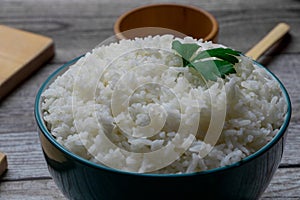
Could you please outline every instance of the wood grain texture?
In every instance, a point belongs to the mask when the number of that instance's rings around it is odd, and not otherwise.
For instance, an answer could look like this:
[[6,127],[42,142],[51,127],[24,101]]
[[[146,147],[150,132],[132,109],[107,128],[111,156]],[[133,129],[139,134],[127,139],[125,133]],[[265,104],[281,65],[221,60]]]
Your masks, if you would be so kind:
[[[88,0],[84,1],[78,0],[67,1],[55,0],[50,1],[46,0],[2,0],[0,4],[0,23],[9,26],[45,35],[53,38],[56,45],[56,55],[53,60],[31,76],[0,103],[0,151],[6,153],[8,157],[9,169],[0,179],[0,199],[35,199],[65,199],[59,191],[50,176],[40,146],[33,113],[33,107],[37,91],[44,80],[56,69],[62,64],[88,51],[113,34],[113,24],[120,14],[138,6],[158,2],[170,2],[170,0],[122,0]],[[294,0],[255,0],[251,1],[235,0],[212,1],[208,0],[190,0],[184,1],[176,0],[171,2],[184,3],[199,6],[213,13],[216,17],[220,25],[219,42],[244,52],[248,50],[279,22],[287,22],[291,27],[289,37],[285,38],[277,48],[269,51],[259,61],[269,68],[284,83],[291,97],[293,110],[291,122],[281,165],[262,199],[300,199],[300,137],[299,133],[300,127],[300,78],[300,0]]]
[[0,100],[13,89],[13,88],[47,61],[54,56],[54,46],[52,38],[47,37],[37,34],[17,29],[6,26],[0,25],[0,67]]
[[22,199],[31,200],[62,200],[67,199],[61,194],[63,193],[58,192],[58,189],[52,179],[38,179],[36,180],[26,180],[16,181],[2,182],[0,185],[0,199],[7,200],[18,200]]
[[[160,2],[158,1],[141,1],[136,3],[129,3],[125,1],[120,2],[115,0],[110,2],[105,2],[89,1],[82,3],[78,1],[67,4],[59,1],[48,3],[43,1],[36,5],[34,0],[18,2],[18,6],[12,8],[11,12],[7,12],[6,6],[0,7],[1,15],[6,16],[1,23],[47,35],[52,37],[57,45],[57,54],[56,59],[63,62],[90,50],[102,41],[113,34],[113,25],[118,16],[129,9],[152,2]],[[219,41],[227,45],[245,52],[257,42],[280,21],[288,22],[292,27],[290,32],[293,37],[293,42],[289,44],[283,53],[299,53],[300,49],[300,34],[299,36],[300,28],[296,25],[300,23],[300,6],[298,1],[288,0],[284,4],[278,0],[271,3],[273,7],[261,3],[256,0],[250,3],[246,3],[236,0],[234,1],[226,1],[220,6],[215,3],[191,1],[192,5],[200,6],[212,12],[216,17],[220,24],[220,34]],[[61,51],[65,52],[65,56],[61,57]],[[251,33],[245,37],[243,33]],[[177,2],[185,3],[182,0]],[[25,13],[25,9],[30,15]],[[80,40],[80,45],[76,42]],[[7,2],[2,5],[11,3]],[[64,39],[67,35],[68,39]]]

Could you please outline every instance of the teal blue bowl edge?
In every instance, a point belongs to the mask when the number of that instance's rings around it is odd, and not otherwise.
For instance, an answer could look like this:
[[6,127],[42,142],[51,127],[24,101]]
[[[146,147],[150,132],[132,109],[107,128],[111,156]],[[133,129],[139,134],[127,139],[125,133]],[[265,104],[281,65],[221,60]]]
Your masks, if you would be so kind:
[[255,61],[253,62],[259,67],[263,68],[278,82],[286,100],[287,104],[287,111],[284,122],[278,132],[270,142],[260,149],[254,153],[248,156],[240,161],[230,165],[221,167],[199,172],[188,173],[176,174],[160,174],[142,173],[123,171],[105,166],[105,165],[98,164],[91,161],[85,159],[75,154],[68,150],[59,143],[56,140],[49,131],[46,126],[42,118],[42,114],[40,109],[41,97],[42,93],[48,86],[54,78],[58,75],[65,69],[73,64],[85,55],[82,55],[68,62],[60,67],[49,76],[46,80],[41,86],[37,93],[34,108],[34,112],[35,118],[37,122],[38,127],[44,135],[54,146],[65,154],[83,164],[91,167],[96,168],[103,170],[107,170],[111,172],[139,176],[164,177],[179,177],[190,176],[220,172],[241,166],[241,165],[245,164],[262,155],[266,152],[273,146],[277,143],[287,130],[291,118],[292,108],[290,98],[288,93],[286,89],[280,80],[268,69],[259,63]]

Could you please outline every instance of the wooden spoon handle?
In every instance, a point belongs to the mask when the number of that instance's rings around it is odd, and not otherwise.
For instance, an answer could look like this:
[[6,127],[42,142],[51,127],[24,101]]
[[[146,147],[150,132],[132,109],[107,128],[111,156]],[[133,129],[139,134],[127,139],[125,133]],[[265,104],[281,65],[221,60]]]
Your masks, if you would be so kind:
[[290,27],[288,24],[284,23],[280,23],[275,27],[260,41],[245,54],[246,56],[250,57],[255,60],[256,60],[266,51],[274,44],[280,39],[289,31]]
[[6,171],[7,167],[7,158],[5,154],[1,152],[0,153],[0,178],[2,174]]

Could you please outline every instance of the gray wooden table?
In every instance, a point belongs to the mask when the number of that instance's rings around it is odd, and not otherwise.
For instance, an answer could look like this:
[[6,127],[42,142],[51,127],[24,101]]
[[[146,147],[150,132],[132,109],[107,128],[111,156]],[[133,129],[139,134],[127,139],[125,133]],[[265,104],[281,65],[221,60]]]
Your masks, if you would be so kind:
[[[33,113],[34,100],[38,89],[47,76],[64,63],[90,50],[102,41],[113,34],[113,25],[117,17],[124,12],[135,7],[149,3],[154,3],[159,1],[119,0],[74,0],[70,1],[54,0],[0,0],[0,24],[6,25],[46,35],[54,39],[56,47],[56,57],[41,68],[4,99],[0,103],[0,150],[8,155],[9,169],[5,175],[0,178],[0,199],[64,199],[48,172],[46,164],[42,154]],[[299,78],[300,70],[300,0],[253,0],[249,1],[241,0],[221,0],[217,1],[205,0],[190,0],[177,2],[199,6],[213,13],[216,17],[220,24],[219,42],[245,52],[251,47],[273,27],[279,22],[284,21],[291,25],[290,37],[286,38],[281,46],[273,51],[269,51],[266,55],[259,60],[280,78],[285,85],[291,97],[293,108],[293,113],[284,154],[281,164],[274,178],[261,199],[300,199],[300,95],[300,82]]]

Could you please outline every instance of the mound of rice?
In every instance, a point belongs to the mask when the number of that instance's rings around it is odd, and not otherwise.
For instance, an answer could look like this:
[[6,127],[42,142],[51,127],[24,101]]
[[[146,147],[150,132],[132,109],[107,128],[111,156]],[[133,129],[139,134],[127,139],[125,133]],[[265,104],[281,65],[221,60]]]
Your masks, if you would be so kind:
[[[170,35],[125,40],[105,46],[99,47],[88,53],[55,80],[43,94],[42,108],[44,119],[50,132],[57,140],[61,144],[71,151],[86,159],[102,164],[100,157],[106,159],[109,166],[130,171],[147,172],[149,163],[140,164],[137,156],[125,157],[120,148],[129,152],[136,152],[140,155],[158,150],[172,141],[178,131],[181,122],[186,128],[196,123],[197,128],[193,142],[180,157],[168,165],[150,173],[186,173],[206,170],[228,165],[239,161],[255,152],[270,141],[278,131],[282,124],[287,110],[287,106],[279,85],[265,70],[257,66],[248,57],[238,56],[239,62],[234,67],[238,73],[228,75],[223,79],[219,78],[216,82],[210,81],[205,84],[187,67],[182,67],[182,59],[171,50],[171,45],[175,38]],[[204,138],[211,120],[212,105],[217,109],[225,105],[225,117],[221,132],[215,144],[205,142]],[[197,43],[205,50],[224,46],[187,37],[180,41],[187,43]],[[110,142],[119,148],[109,150],[104,135],[108,138]],[[156,162],[160,162],[166,158],[162,155],[156,158]],[[217,121],[211,124],[220,123]]]

